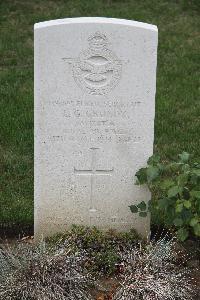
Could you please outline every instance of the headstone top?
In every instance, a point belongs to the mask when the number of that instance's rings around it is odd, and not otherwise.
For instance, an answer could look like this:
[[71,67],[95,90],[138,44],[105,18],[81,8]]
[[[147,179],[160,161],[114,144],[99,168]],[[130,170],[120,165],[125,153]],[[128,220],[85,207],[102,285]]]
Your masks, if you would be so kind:
[[80,17],[75,18],[69,18],[59,19],[41,22],[37,23],[34,25],[34,29],[36,29],[53,26],[59,25],[74,24],[83,23],[85,24],[90,23],[109,24],[124,25],[136,27],[149,30],[158,31],[158,29],[156,25],[130,20],[113,18],[99,17]]

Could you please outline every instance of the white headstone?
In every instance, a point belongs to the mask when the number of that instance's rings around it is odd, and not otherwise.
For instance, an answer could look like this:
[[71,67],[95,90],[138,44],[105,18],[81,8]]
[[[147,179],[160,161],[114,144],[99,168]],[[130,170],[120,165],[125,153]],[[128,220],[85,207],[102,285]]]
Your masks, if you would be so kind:
[[134,185],[134,178],[135,172],[146,164],[148,158],[153,152],[155,96],[156,83],[157,41],[157,26],[126,20],[103,18],[75,18],[71,19],[55,20],[35,24],[35,233],[36,237],[63,231],[73,224],[91,225],[103,229],[111,228],[122,231],[134,228],[141,234],[146,235],[149,230],[149,218],[142,218],[130,212],[129,205],[150,200],[150,193],[146,188]]

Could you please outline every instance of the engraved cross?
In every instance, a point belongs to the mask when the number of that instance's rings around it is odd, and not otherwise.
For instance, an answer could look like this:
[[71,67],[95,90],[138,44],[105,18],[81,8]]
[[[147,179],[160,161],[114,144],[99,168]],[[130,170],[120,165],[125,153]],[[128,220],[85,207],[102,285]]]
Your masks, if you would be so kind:
[[95,176],[98,175],[111,175],[114,170],[114,168],[110,169],[98,169],[95,167],[96,163],[96,160],[97,150],[99,150],[99,148],[90,148],[90,149],[92,152],[92,159],[91,168],[87,169],[81,169],[81,170],[74,168],[74,173],[78,175],[89,175],[90,177],[90,207],[89,211],[92,212],[96,212],[96,210],[94,207],[94,202],[93,204],[94,196],[94,192],[93,191],[95,182]]

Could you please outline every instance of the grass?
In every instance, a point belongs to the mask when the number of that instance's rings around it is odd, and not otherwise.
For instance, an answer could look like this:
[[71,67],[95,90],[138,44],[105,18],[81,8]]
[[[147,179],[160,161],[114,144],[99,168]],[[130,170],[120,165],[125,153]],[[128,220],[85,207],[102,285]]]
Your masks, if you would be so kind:
[[65,17],[94,16],[102,16],[131,19],[156,24],[159,29],[159,41],[155,130],[155,151],[160,153],[163,159],[173,158],[184,150],[193,154],[196,160],[200,160],[200,103],[199,99],[200,89],[199,80],[200,20],[199,16],[200,5],[198,0],[183,1],[165,0],[126,0],[122,1],[116,0],[59,0],[55,1],[45,0],[1,0],[0,5],[0,144],[0,224],[33,224],[33,218],[33,24],[36,22]]

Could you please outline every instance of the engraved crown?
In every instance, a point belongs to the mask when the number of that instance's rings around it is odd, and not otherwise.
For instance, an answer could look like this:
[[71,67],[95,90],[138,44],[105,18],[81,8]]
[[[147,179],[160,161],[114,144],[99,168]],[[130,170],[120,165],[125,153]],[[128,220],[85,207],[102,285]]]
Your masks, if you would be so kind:
[[108,42],[108,41],[105,35],[99,32],[94,33],[96,34],[90,36],[88,39],[89,44],[90,48],[98,50],[98,49],[105,48],[107,46]]

